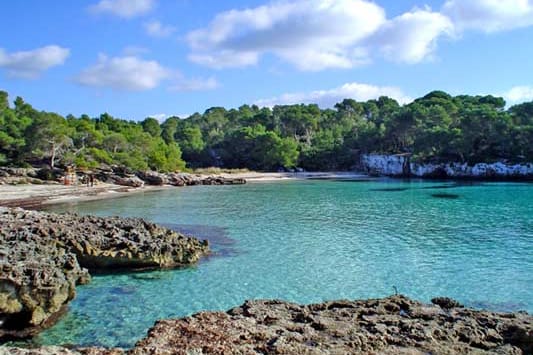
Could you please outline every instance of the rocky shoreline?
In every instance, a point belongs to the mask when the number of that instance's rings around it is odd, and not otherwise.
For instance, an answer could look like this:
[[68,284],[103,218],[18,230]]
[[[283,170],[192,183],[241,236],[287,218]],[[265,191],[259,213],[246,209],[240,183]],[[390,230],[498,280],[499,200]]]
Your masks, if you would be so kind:
[[[238,177],[215,175],[205,175],[185,173],[161,173],[153,171],[132,171],[123,167],[113,166],[111,167],[102,167],[89,172],[75,172],[69,173],[61,169],[12,168],[0,167],[0,206],[9,207],[38,208],[45,204],[57,202],[63,202],[73,199],[82,199],[89,200],[107,197],[117,197],[133,191],[144,191],[166,187],[175,187],[201,185],[238,185],[246,183],[246,179]],[[86,183],[91,175],[93,179],[93,184]]]
[[361,156],[361,168],[370,175],[375,176],[382,176],[431,179],[465,179],[488,180],[506,180],[533,181],[533,163],[521,163],[513,164],[508,162],[502,161],[490,163],[479,163],[471,165],[459,162],[429,162],[425,163],[412,161],[410,154],[383,155],[381,154],[367,154]]
[[209,252],[208,242],[194,239],[137,218],[79,216],[75,214],[57,214],[0,207],[0,338],[22,338],[32,336],[50,324],[75,295],[75,285],[90,282],[89,270],[102,270],[111,271],[123,269],[168,268],[192,265]]
[[230,178],[218,175],[204,175],[187,173],[183,172],[177,173],[162,173],[154,171],[136,171],[120,166],[103,166],[92,171],[86,171],[70,172],[58,168],[54,169],[44,168],[40,169],[34,168],[14,168],[0,167],[0,185],[7,184],[56,184],[61,183],[69,185],[85,185],[84,179],[89,176],[93,176],[95,182],[111,184],[132,187],[142,187],[146,185],[159,186],[165,185],[176,186],[207,185],[224,185],[245,184],[247,180],[239,178]]
[[185,318],[158,321],[148,332],[147,336],[138,342],[133,349],[74,348],[48,347],[33,349],[4,348],[4,353],[44,355],[49,354],[128,354],[132,355],[151,354],[410,354],[531,354],[533,350],[533,316],[521,312],[508,314],[467,309],[451,299],[437,298],[432,300],[433,304],[423,304],[398,294],[389,298],[357,301],[340,300],[308,305],[301,305],[282,301],[270,300],[246,301],[243,305],[224,312],[202,312]]

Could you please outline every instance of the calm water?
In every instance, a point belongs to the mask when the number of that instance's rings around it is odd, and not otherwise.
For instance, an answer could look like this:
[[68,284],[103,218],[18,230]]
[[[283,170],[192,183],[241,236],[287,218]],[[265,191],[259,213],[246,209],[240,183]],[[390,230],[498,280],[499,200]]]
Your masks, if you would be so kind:
[[243,186],[205,186],[184,188],[141,194],[119,199],[57,207],[56,211],[70,210],[100,215],[138,216],[212,240],[212,246],[218,254],[189,269],[93,277],[93,283],[78,288],[78,295],[66,317],[56,326],[38,337],[40,343],[96,345],[131,347],[157,319],[183,316],[203,310],[226,310],[253,298],[277,298],[304,303],[343,298],[353,299],[388,296],[394,293],[393,286],[406,295],[425,301],[440,295],[450,296],[470,306],[495,310],[526,310],[533,313],[533,185],[513,183],[458,185],[451,183],[384,181],[362,182],[302,181],[250,184]]

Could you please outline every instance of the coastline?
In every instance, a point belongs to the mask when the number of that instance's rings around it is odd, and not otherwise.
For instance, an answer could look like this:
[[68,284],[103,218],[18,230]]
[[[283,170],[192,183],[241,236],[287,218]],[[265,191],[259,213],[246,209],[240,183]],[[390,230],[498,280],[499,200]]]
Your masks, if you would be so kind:
[[31,209],[36,209],[42,206],[63,203],[101,200],[113,198],[117,198],[129,196],[136,193],[156,191],[172,188],[172,186],[146,186],[137,188],[105,183],[102,183],[94,187],[77,186],[54,184],[45,184],[41,185],[35,184],[13,185],[0,185],[0,206],[7,207],[19,207]]
[[[33,209],[37,209],[42,206],[64,203],[92,201],[126,197],[134,194],[172,189],[181,187],[169,185],[147,185],[140,187],[131,187],[108,183],[99,183],[93,187],[87,187],[83,185],[39,184],[0,185],[0,206],[7,207],[19,207]],[[257,172],[247,172],[243,173],[222,173],[218,175],[223,178],[234,179],[243,179],[250,183],[313,179],[368,179],[368,175],[355,172],[303,172],[299,173]],[[208,178],[214,175],[202,175],[201,178]]]

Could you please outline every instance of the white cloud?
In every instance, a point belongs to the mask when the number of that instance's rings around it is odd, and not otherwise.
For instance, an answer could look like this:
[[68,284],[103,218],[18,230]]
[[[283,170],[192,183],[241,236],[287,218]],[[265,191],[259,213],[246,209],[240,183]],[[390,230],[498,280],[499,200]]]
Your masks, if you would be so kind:
[[167,37],[174,33],[176,29],[175,27],[169,25],[165,25],[158,21],[151,21],[144,24],[144,28],[147,34],[153,37],[161,37],[159,38]]
[[138,16],[143,15],[151,11],[155,6],[155,0],[100,0],[98,3],[91,6],[88,8],[94,13],[103,13],[115,15],[124,18],[132,18]]
[[401,105],[412,101],[412,98],[403,93],[400,88],[387,86],[377,86],[353,82],[328,90],[318,90],[310,92],[291,93],[287,93],[277,97],[257,100],[254,104],[261,106],[271,107],[277,105],[285,105],[301,103],[315,103],[322,107],[333,107],[335,103],[339,102],[346,98],[350,98],[359,101],[366,101],[372,99],[376,99],[382,96],[387,96],[397,100]]
[[5,68],[9,76],[31,79],[34,79],[40,76],[45,71],[55,66],[62,65],[70,54],[70,50],[56,45],[47,46],[28,51],[22,51],[10,53],[5,52],[3,49],[0,49],[0,67]]
[[508,91],[502,95],[509,103],[514,104],[520,103],[522,102],[533,101],[533,86],[515,86]]
[[361,64],[361,58],[355,56],[357,43],[376,31],[386,21],[384,10],[372,2],[365,0],[297,0],[292,2],[280,1],[250,9],[225,11],[217,15],[207,27],[190,32],[186,37],[193,51],[189,58],[194,62],[216,68],[245,66],[256,64],[262,54],[271,53],[291,63],[302,70],[319,70],[327,68],[346,68]]
[[453,23],[445,16],[439,13],[430,11],[429,9],[414,9],[413,11],[405,13],[389,21],[373,36],[369,38],[368,42],[371,47],[375,47],[378,50],[388,59],[393,61],[409,63],[411,64],[420,62],[431,55],[436,47],[438,38],[442,36],[452,36],[454,31]]
[[216,69],[229,68],[237,68],[256,64],[259,58],[259,54],[255,52],[242,52],[230,50],[222,50],[214,54],[202,53],[190,54],[188,57],[192,62],[212,68]]
[[533,26],[533,0],[447,0],[443,7],[442,12],[453,20],[459,30],[472,29],[480,30],[488,33],[493,32],[508,30],[515,28]]
[[188,79],[182,78],[176,83],[169,88],[172,91],[204,91],[213,90],[219,87],[219,82],[213,77],[205,79],[201,78],[196,78]]
[[105,55],[100,55],[96,64],[83,70],[75,80],[82,85],[98,87],[107,87],[120,90],[126,90],[137,91],[153,89],[170,76],[171,72],[162,66],[156,61],[144,60],[134,56],[115,57],[110,58]]

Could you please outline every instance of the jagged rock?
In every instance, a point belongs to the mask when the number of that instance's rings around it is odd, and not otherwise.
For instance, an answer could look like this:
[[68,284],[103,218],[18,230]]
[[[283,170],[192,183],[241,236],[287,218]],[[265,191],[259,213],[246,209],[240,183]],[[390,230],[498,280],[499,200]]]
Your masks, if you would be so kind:
[[241,306],[225,312],[203,312],[183,319],[158,321],[145,338],[137,343],[131,354],[293,354],[476,354],[530,354],[533,349],[533,317],[522,313],[510,315],[456,308],[446,311],[437,306],[423,304],[401,296],[394,296],[386,299],[361,301],[333,301],[312,305],[301,305],[280,301],[248,301]]
[[75,285],[88,282],[89,276],[85,267],[90,269],[141,268],[164,268],[190,265],[198,261],[200,257],[208,253],[208,244],[185,236],[140,219],[132,218],[79,216],[74,214],[57,214],[0,207],[0,299],[0,337],[28,337],[49,324],[55,316],[75,295]]
[[462,304],[455,300],[447,297],[438,297],[431,299],[431,302],[436,305],[440,306],[441,308],[448,309],[459,307],[464,307]]
[[26,225],[22,223],[9,223],[3,217],[0,232],[0,338],[7,337],[25,337],[33,335],[42,327],[46,326],[46,322],[59,312],[65,304],[74,298],[76,284],[86,283],[91,279],[87,271],[81,268],[74,254],[69,252],[55,241],[35,237],[35,230],[40,227]]

